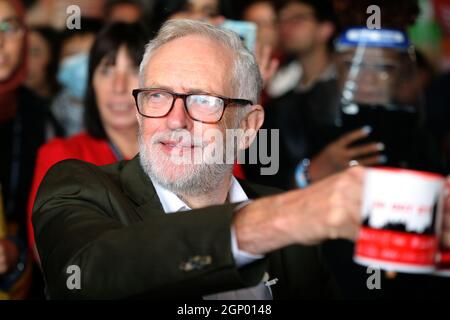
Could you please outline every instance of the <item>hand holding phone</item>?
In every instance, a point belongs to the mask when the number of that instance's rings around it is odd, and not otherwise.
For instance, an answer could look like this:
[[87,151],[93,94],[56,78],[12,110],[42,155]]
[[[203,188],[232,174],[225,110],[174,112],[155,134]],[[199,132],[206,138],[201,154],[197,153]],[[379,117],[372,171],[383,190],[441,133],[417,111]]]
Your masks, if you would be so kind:
[[361,140],[365,139],[371,134],[371,127],[364,127],[345,134],[336,140],[327,145],[317,156],[312,159],[309,169],[309,176],[312,181],[316,181],[338,172],[348,167],[353,164],[360,164],[366,166],[378,165],[386,162],[386,157],[379,153],[385,149],[383,143],[377,142],[370,142],[355,146],[354,143]]

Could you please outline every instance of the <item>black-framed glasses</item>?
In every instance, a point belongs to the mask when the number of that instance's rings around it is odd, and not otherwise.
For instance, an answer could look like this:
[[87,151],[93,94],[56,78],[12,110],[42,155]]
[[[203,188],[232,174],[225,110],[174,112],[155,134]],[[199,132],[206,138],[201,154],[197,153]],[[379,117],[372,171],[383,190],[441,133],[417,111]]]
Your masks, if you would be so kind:
[[192,93],[186,94],[176,93],[165,89],[157,88],[140,88],[132,91],[139,114],[148,118],[161,118],[167,116],[175,104],[176,99],[180,98],[184,101],[184,106],[190,118],[203,123],[212,124],[219,122],[222,118],[226,107],[232,105],[245,106],[253,103],[251,101],[243,99],[235,99],[207,93]]

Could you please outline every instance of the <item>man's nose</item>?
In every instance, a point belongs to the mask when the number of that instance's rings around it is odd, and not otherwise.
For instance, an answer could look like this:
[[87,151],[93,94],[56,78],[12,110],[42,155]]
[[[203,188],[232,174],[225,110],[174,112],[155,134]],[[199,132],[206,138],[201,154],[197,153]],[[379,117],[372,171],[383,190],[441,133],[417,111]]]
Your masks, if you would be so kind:
[[173,107],[167,116],[167,125],[170,129],[174,130],[175,129],[187,128],[190,126],[191,120],[190,120],[184,105],[183,99],[178,98],[174,101],[174,105]]

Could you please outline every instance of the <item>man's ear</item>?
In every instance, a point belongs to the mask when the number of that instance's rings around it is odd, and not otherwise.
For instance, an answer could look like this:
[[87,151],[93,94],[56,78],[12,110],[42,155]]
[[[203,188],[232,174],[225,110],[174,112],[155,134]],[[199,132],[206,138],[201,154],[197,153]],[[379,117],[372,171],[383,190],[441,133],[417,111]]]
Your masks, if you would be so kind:
[[251,145],[255,138],[259,129],[260,129],[264,121],[264,108],[260,105],[254,105],[250,106],[250,111],[246,115],[241,121],[240,125],[240,129],[244,131],[244,135],[241,138],[239,142],[239,149],[243,150],[247,148]]

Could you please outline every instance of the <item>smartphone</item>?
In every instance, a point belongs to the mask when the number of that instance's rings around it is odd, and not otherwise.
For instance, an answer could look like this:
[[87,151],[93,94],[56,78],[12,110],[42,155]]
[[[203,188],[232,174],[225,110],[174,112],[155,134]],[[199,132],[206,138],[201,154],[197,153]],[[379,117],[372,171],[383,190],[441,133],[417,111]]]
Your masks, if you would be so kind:
[[387,156],[387,162],[385,165],[397,167],[409,167],[412,154],[415,150],[414,143],[414,134],[418,127],[419,122],[415,110],[406,108],[398,108],[390,109],[383,106],[375,105],[354,104],[347,106],[341,106],[341,133],[352,131],[365,126],[369,126],[373,129],[369,136],[354,143],[353,146],[374,142],[380,142],[384,143],[385,147],[383,154]]
[[239,35],[246,47],[249,51],[254,52],[255,48],[255,44],[257,35],[257,27],[255,23],[245,21],[231,20],[225,20],[221,27],[232,31]]

